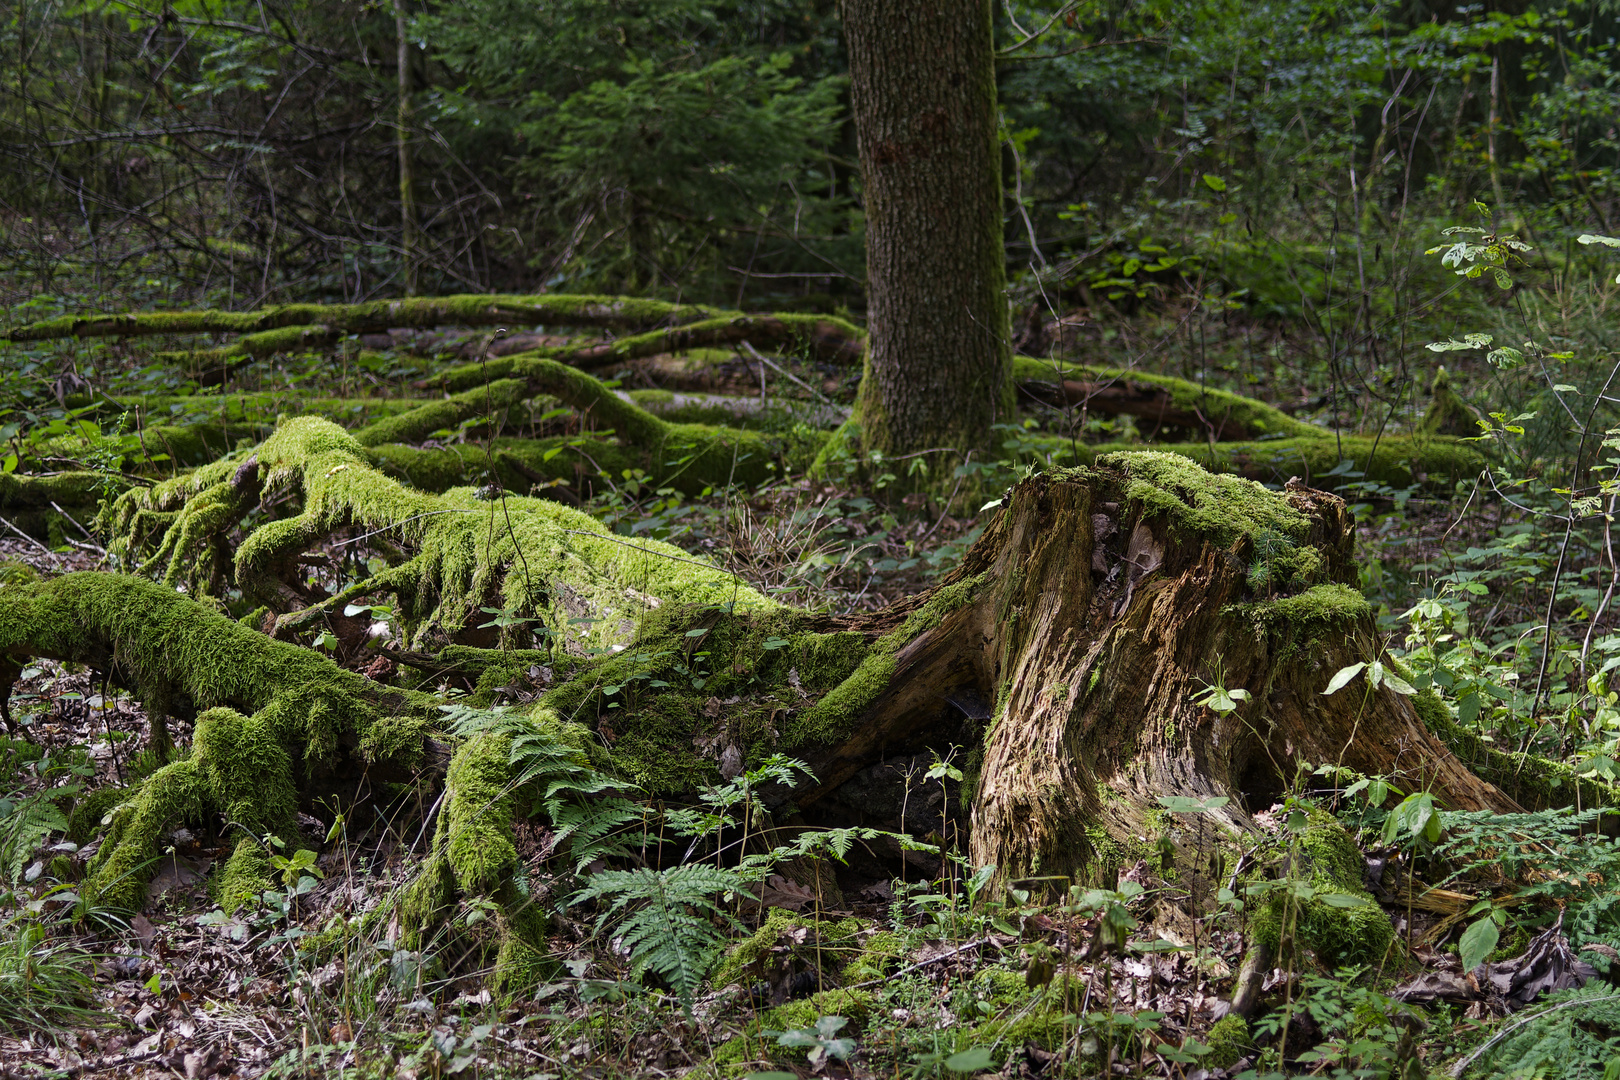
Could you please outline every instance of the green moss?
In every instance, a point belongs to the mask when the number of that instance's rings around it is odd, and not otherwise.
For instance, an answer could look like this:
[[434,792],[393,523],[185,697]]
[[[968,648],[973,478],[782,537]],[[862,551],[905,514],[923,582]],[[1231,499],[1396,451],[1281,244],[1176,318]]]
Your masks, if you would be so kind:
[[762,1056],[783,1064],[803,1062],[802,1049],[778,1047],[776,1037],[760,1033],[814,1028],[819,1017],[833,1015],[845,1017],[851,1024],[840,1033],[843,1037],[856,1035],[869,1018],[874,998],[865,991],[834,989],[819,992],[809,997],[763,1011],[746,1025],[744,1033],[729,1040],[714,1050],[714,1062],[724,1075],[735,1075],[743,1064]]
[[415,443],[442,429],[455,430],[465,419],[482,418],[497,424],[506,417],[508,410],[527,396],[525,382],[514,379],[493,381],[438,401],[427,402],[407,412],[379,419],[353,433],[361,446],[373,447],[388,443]]
[[69,816],[67,839],[82,846],[90,841],[99,830],[107,814],[130,797],[133,790],[124,787],[108,786],[87,791],[75,801]]
[[1274,493],[1250,479],[1212,473],[1180,454],[1154,451],[1128,451],[1099,456],[1097,466],[1119,470],[1126,475],[1125,495],[1149,511],[1167,517],[1175,528],[1229,545],[1241,536],[1272,533],[1296,543],[1304,539],[1309,520]]
[[[939,626],[946,615],[971,603],[977,596],[983,584],[982,575],[963,579],[940,588],[896,629],[873,642],[858,667],[814,705],[793,719],[784,733],[784,743],[789,747],[834,741],[846,734],[861,717],[865,710],[889,685],[896,669],[896,656],[901,649],[922,634]],[[846,658],[854,655],[853,645],[840,645]]]
[[421,762],[430,725],[426,717],[416,716],[385,716],[370,725],[360,739],[360,751],[369,763],[387,762],[398,767],[411,768]]
[[783,1030],[813,1028],[820,1017],[830,1015],[842,1016],[849,1020],[851,1032],[860,1030],[868,1019],[874,998],[869,991],[838,988],[818,992],[806,998],[786,1003],[761,1014],[761,1024],[768,1029]]
[[1229,606],[1225,611],[1251,622],[1258,634],[1272,636],[1281,646],[1297,648],[1308,642],[1344,632],[1348,627],[1371,614],[1371,606],[1357,589],[1342,582],[1314,585],[1295,595]]
[[1075,1022],[1071,1013],[1059,1005],[1059,997],[1054,988],[1049,987],[1040,1001],[1032,1007],[985,1021],[972,1029],[971,1040],[976,1045],[987,1045],[998,1042],[1013,1047],[1031,1044],[1048,1051],[1060,1051],[1075,1034]]
[[[1336,439],[1331,434],[1253,442],[1154,444],[1154,451],[1187,458],[1215,473],[1234,474],[1280,484],[1296,474],[1314,483],[1336,484],[1328,476],[1342,460],[1351,462],[1354,470],[1365,475],[1354,478],[1402,488],[1420,483],[1449,490],[1455,481],[1478,475],[1487,463],[1477,444],[1442,436],[1387,435],[1381,437],[1344,435]],[[1083,455],[1099,460],[1116,452],[1140,452],[1139,448],[1117,443],[1080,448]],[[1067,457],[1073,453],[1069,440],[1037,440],[1051,453]]]
[[[1310,807],[1308,824],[1298,841],[1304,864],[1291,871],[1296,880],[1307,882],[1316,894],[1301,901],[1285,883],[1272,888],[1254,917],[1253,934],[1274,949],[1280,949],[1285,926],[1293,925],[1292,939],[1330,968],[1345,964],[1381,962],[1394,939],[1394,928],[1388,917],[1362,885],[1363,858],[1350,835],[1329,813]],[[1348,904],[1328,903],[1321,898],[1329,894]]]
[[297,799],[290,755],[266,722],[258,717],[247,717],[229,708],[219,707],[204,712],[197,719],[194,732],[194,758],[213,806],[225,815],[226,820],[262,836],[270,832],[289,841],[297,835],[296,810]]
[[245,904],[257,899],[262,893],[272,888],[274,871],[267,851],[257,841],[244,837],[238,841],[231,855],[213,883],[212,890],[214,899],[227,914],[233,914]]
[[792,945],[788,953],[801,965],[814,966],[819,962],[828,973],[845,970],[844,983],[862,981],[848,978],[846,964],[852,963],[857,935],[867,926],[863,921],[853,918],[834,920],[800,916],[781,908],[771,908],[765,921],[751,936],[730,947],[712,977],[713,986],[719,987],[742,983],[757,977],[757,965],[768,957],[775,957],[785,962],[787,957],[775,951],[793,931],[808,930],[802,943]]
[[445,805],[439,823],[440,846],[446,852],[457,886],[470,895],[494,895],[505,883],[518,862],[512,838],[513,794],[511,790],[510,738],[485,734],[471,738],[454,754],[446,776]]
[[[364,679],[307,649],[269,638],[153,582],[125,575],[86,573],[7,588],[0,597],[0,648],[15,655],[44,655],[89,663],[114,652],[155,716],[162,716],[173,700],[190,700],[201,710],[194,733],[194,756],[156,771],[129,801],[118,807],[92,869],[92,887],[113,902],[135,907],[163,830],[213,810],[244,829],[294,835],[295,785],[292,765],[301,755],[308,769],[320,768],[336,756],[341,739],[362,738],[379,718]],[[432,699],[396,691],[400,710],[425,710]]]
[[435,854],[424,863],[420,873],[403,891],[400,901],[400,919],[407,946],[414,949],[420,948],[433,938],[433,932],[453,910],[455,902],[456,884],[448,859],[442,854]]
[[983,995],[993,1004],[999,1006],[1016,1005],[1032,995],[1024,973],[1003,967],[991,966],[982,969],[973,976],[972,986],[975,992]]
[[114,810],[101,848],[90,862],[86,893],[108,907],[137,912],[144,906],[146,883],[155,871],[160,839],[166,828],[183,821],[199,822],[206,806],[206,785],[194,761],[187,759],[164,766],[147,779],[134,797]]
[[378,332],[393,328],[428,328],[442,326],[547,325],[634,329],[661,324],[672,327],[712,318],[721,313],[714,309],[637,297],[555,294],[537,295],[473,294],[467,295],[380,300],[353,304],[293,304],[269,306],[250,312],[203,311],[147,312],[58,317],[0,331],[0,337],[19,342],[73,337],[130,336],[162,334],[227,333],[252,334],[281,328],[301,332],[317,327],[333,334]]
[[47,510],[55,503],[67,506],[78,506],[86,502],[86,492],[94,493],[110,482],[120,491],[125,483],[115,476],[90,471],[68,471],[46,476],[22,475],[14,473],[0,473],[0,510],[13,512],[21,510]]
[[1018,382],[1051,382],[1080,379],[1108,383],[1142,384],[1167,392],[1177,411],[1190,412],[1194,410],[1209,418],[1215,426],[1246,431],[1252,438],[1264,435],[1307,436],[1323,434],[1325,430],[1294,419],[1276,408],[1254,399],[1171,376],[1017,356],[1013,361],[1013,379]]
[[496,929],[499,943],[495,951],[490,986],[491,992],[512,998],[528,997],[541,982],[555,976],[559,967],[547,950],[546,941],[549,923],[546,913],[509,878],[496,898],[501,907]]
[[846,984],[853,985],[885,977],[893,966],[905,958],[907,952],[904,939],[897,933],[885,930],[871,934],[862,942],[860,950],[843,968],[842,977]]
[[[499,589],[500,607],[542,617],[542,623],[565,648],[607,648],[628,641],[645,610],[667,602],[716,605],[734,603],[737,610],[765,610],[779,607],[722,570],[708,568],[680,549],[651,539],[616,539],[593,517],[552,502],[509,496],[503,501],[480,500],[475,492],[455,488],[438,497],[409,490],[369,468],[360,447],[330,423],[306,418],[288,422],[258,450],[262,461],[273,462],[268,489],[281,474],[303,486],[306,510],[300,518],[269,523],[253,533],[238,549],[238,580],[253,581],[287,553],[349,520],[373,529],[394,526],[421,551],[422,581],[417,596],[437,598],[436,605],[418,605],[408,614],[444,634],[455,634],[483,606],[491,606],[490,594]],[[588,611],[592,620],[587,626],[577,618]]]
[[1210,1029],[1205,1040],[1211,1051],[1205,1062],[1210,1066],[1223,1069],[1229,1068],[1251,1051],[1253,1046],[1246,1019],[1233,1013],[1217,1021]]

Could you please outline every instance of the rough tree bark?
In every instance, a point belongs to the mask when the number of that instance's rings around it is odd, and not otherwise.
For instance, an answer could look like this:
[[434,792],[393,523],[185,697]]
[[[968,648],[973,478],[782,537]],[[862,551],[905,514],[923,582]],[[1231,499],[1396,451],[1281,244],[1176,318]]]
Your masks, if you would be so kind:
[[842,17],[850,64],[852,111],[858,135],[866,229],[870,356],[859,409],[861,446],[895,456],[945,446],[972,448],[989,444],[992,424],[1012,414],[1010,333],[1006,299],[991,0],[843,0]]

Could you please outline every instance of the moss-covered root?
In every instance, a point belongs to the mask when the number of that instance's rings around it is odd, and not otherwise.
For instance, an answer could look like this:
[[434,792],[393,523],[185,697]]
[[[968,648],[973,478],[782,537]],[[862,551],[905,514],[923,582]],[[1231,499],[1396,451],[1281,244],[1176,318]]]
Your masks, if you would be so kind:
[[203,311],[147,312],[83,316],[63,316],[0,331],[0,337],[19,342],[78,337],[125,337],[165,334],[227,333],[248,334],[281,329],[321,326],[339,335],[391,329],[445,326],[552,325],[640,331],[659,325],[676,326],[719,315],[714,309],[631,297],[556,294],[552,295],[464,295],[334,305],[288,304],[247,312]]
[[[516,497],[490,501],[465,488],[435,496],[407,489],[375,469],[358,441],[330,422],[306,417],[286,422],[258,449],[267,491],[300,494],[305,509],[301,516],[265,523],[238,546],[235,562],[237,583],[281,613],[309,606],[284,580],[301,553],[334,530],[349,525],[392,532],[395,541],[415,551],[420,574],[416,581],[393,583],[417,648],[430,648],[465,631],[471,618],[488,622],[479,609],[495,603],[534,619],[572,652],[627,642],[643,614],[667,602],[702,605],[733,604],[738,611],[773,610],[778,606],[722,570],[705,566],[674,546],[650,540],[622,541],[592,517],[552,502]],[[583,624],[576,617],[587,611],[593,622]]]
[[[1284,859],[1282,879],[1266,892],[1264,903],[1257,909],[1252,927],[1254,939],[1274,956],[1283,955],[1286,945],[1309,951],[1329,969],[1346,964],[1379,964],[1394,941],[1394,928],[1388,916],[1363,886],[1363,857],[1350,835],[1330,814],[1313,808],[1297,848]],[[1308,891],[1294,887],[1295,883],[1309,885]]]
[[[203,823],[211,812],[221,816],[252,850],[266,836],[296,837],[296,794],[291,757],[268,722],[260,716],[249,717],[226,707],[206,710],[196,721],[193,756],[170,764],[149,777],[134,798],[115,809],[101,848],[90,864],[87,889],[104,903],[134,911],[143,905],[145,885],[158,867],[163,832],[186,822]],[[240,902],[252,857],[239,846],[225,877],[234,902]]]
[[501,366],[505,375],[400,415],[379,420],[356,433],[356,440],[368,447],[421,440],[431,433],[475,417],[503,417],[511,406],[539,394],[548,394],[577,410],[592,427],[610,430],[659,483],[672,483],[687,489],[765,482],[778,468],[779,459],[790,458],[789,467],[809,460],[820,440],[812,439],[801,447],[745,429],[666,421],[616,394],[604,383],[560,361],[522,353]]
[[116,670],[149,701],[192,704],[198,711],[191,756],[159,769],[113,812],[106,837],[91,868],[91,888],[109,903],[138,909],[165,831],[185,821],[211,825],[216,817],[241,837],[294,836],[297,788],[303,778],[319,777],[351,756],[378,774],[415,769],[428,747],[425,716],[430,700],[379,686],[309,650],[270,639],[160,585],[129,575],[81,573],[0,588],[0,658],[46,657]]
[[[426,734],[421,721],[430,711],[434,699],[382,687],[312,651],[270,639],[175,591],[135,576],[92,572],[0,587],[0,658],[42,657],[87,664],[100,670],[113,670],[150,702],[193,706],[199,711],[227,707],[255,719],[307,774],[335,766],[348,754],[340,747],[354,744],[367,765],[390,770],[411,769],[424,753]],[[200,752],[211,736],[200,728],[195,738]],[[216,793],[226,792],[223,779],[213,778]],[[197,768],[198,757],[184,764]]]
[[[513,839],[514,797],[508,737],[488,734],[471,737],[451,760],[431,854],[418,878],[407,889],[401,903],[401,920],[408,944],[417,949],[453,934],[460,949],[477,955],[480,965],[493,961],[492,987],[498,992],[518,993],[530,988],[551,970],[544,947],[547,919],[518,882],[519,861]],[[495,916],[493,920],[458,919],[453,916],[463,900]]]
[[471,389],[492,379],[509,377],[526,360],[540,358],[583,369],[599,369],[641,358],[696,349],[747,343],[756,348],[808,354],[824,362],[855,364],[863,356],[865,334],[850,322],[826,316],[777,314],[761,316],[726,316],[589,345],[543,349],[451,368],[434,383],[452,391]]
[[169,521],[156,551],[140,565],[139,572],[146,576],[161,570],[163,584],[171,586],[184,581],[195,595],[217,595],[231,564],[216,541],[238,524],[259,501],[260,477],[256,459],[250,458],[232,471],[229,479],[213,485],[187,500]]
[[237,843],[226,863],[214,877],[211,886],[212,899],[228,914],[232,914],[274,886],[274,869],[268,850],[259,841],[243,836]]
[[[1261,401],[1169,376],[1020,357],[1015,359],[1015,376],[1026,395],[1053,403],[1083,404],[1090,412],[1133,415],[1156,449],[1188,456],[1210,470],[1278,483],[1298,475],[1313,484],[1347,460],[1354,463],[1362,479],[1403,487],[1421,481],[1438,485],[1477,475],[1486,462],[1477,445],[1454,437],[1475,434],[1473,415],[1450,388],[1443,372],[1436,378],[1433,407],[1414,435],[1348,436],[1294,418]],[[1053,460],[1085,465],[1096,456],[1140,447],[1125,443],[1087,447],[1056,438],[1043,441],[1042,448]]]
[[1028,396],[1054,403],[1083,406],[1091,413],[1135,416],[1147,434],[1162,426],[1183,429],[1206,441],[1245,441],[1259,438],[1329,436],[1334,433],[1298,420],[1263,402],[1175,377],[1020,356],[1014,359],[1014,379]]

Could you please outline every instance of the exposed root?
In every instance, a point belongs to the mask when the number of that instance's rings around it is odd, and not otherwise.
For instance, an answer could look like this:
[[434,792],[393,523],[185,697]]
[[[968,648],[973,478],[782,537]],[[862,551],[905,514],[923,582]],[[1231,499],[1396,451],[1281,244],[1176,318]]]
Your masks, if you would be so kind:
[[409,774],[443,756],[442,748],[429,740],[425,721],[435,700],[372,683],[310,650],[272,640],[158,584],[126,575],[83,573],[0,589],[0,654],[12,661],[36,656],[81,663],[113,673],[146,701],[156,744],[166,745],[162,718],[171,710],[197,712],[191,754],[154,772],[114,814],[111,829],[91,867],[89,890],[116,905],[138,909],[164,830],[183,821],[204,822],[214,813],[233,831],[258,843],[270,832],[288,839],[295,834],[294,812],[302,786],[368,770],[374,777]]
[[146,312],[91,316],[64,316],[0,331],[0,338],[24,342],[76,337],[125,337],[162,334],[220,333],[250,334],[289,329],[303,332],[316,327],[335,335],[446,325],[485,326],[544,324],[636,331],[661,324],[675,326],[711,317],[716,309],[629,297],[557,294],[553,295],[471,295],[379,301],[342,305],[288,304],[247,312],[204,311]]

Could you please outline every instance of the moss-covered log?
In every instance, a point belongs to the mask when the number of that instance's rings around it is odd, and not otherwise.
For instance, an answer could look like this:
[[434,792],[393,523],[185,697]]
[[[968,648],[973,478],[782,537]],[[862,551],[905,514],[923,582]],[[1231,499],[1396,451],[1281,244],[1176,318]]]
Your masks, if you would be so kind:
[[757,348],[802,352],[817,359],[832,362],[849,363],[861,356],[863,333],[849,322],[827,316],[775,314],[758,316],[730,316],[589,345],[552,348],[508,355],[450,368],[427,383],[453,392],[474,388],[492,379],[519,377],[524,364],[537,358],[585,370],[596,370],[642,358],[688,350],[747,343]]
[[1013,376],[1025,396],[1051,404],[1070,407],[1105,416],[1129,415],[1136,418],[1146,438],[1157,438],[1163,428],[1187,433],[1191,440],[1242,442],[1264,437],[1323,435],[1323,429],[1295,419],[1272,406],[1244,396],[1164,375],[1017,357]]
[[[1277,485],[1296,477],[1306,482],[1327,487],[1337,483],[1369,483],[1401,488],[1419,484],[1449,492],[1457,481],[1477,479],[1488,462],[1476,443],[1443,436],[1387,434],[1381,437],[1324,433],[1305,437],[1291,437],[1249,442],[1196,442],[1151,444],[1154,451],[1181,455],[1211,471],[1235,475]],[[1080,448],[1083,460],[1096,460],[1111,453],[1141,449],[1140,444],[1113,443]],[[1059,461],[1073,453],[1070,444],[1051,438],[1042,441]]]
[[387,300],[355,304],[288,304],[244,312],[217,311],[139,312],[82,316],[63,316],[0,330],[0,338],[19,343],[63,338],[122,337],[208,333],[257,334],[281,329],[347,335],[403,328],[454,326],[546,325],[640,331],[661,325],[677,326],[723,314],[712,308],[624,296],[544,295],[467,295]]
[[354,525],[386,538],[410,556],[353,592],[388,591],[402,597],[404,616],[420,629],[412,647],[425,647],[462,636],[478,639],[497,635],[476,633],[479,607],[496,604],[535,624],[500,635],[507,645],[525,645],[537,635],[574,647],[606,648],[627,641],[643,611],[667,601],[736,605],[740,610],[771,603],[730,575],[692,560],[674,546],[651,540],[619,541],[592,517],[552,502],[514,496],[496,499],[469,487],[433,494],[406,487],[378,470],[360,442],[330,421],[301,417],[287,422],[250,454],[236,454],[182,477],[125,494],[113,507],[108,520],[114,548],[133,557],[146,552],[142,570],[207,594],[220,588],[217,545],[263,497],[290,496],[302,512],[260,524],[237,547],[228,567],[233,582],[282,617],[325,601],[306,585],[300,557],[341,529]]

